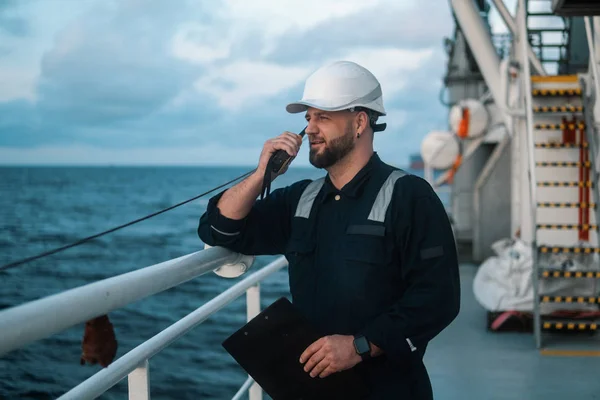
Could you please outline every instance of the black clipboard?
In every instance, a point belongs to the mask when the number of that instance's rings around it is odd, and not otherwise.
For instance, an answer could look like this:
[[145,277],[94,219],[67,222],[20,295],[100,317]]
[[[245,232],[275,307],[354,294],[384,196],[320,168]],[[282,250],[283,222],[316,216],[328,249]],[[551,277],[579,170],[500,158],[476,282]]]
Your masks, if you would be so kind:
[[225,340],[222,344],[225,349],[237,362],[262,388],[273,400],[316,400],[325,399],[332,400],[339,399],[350,400],[366,398],[368,394],[367,387],[362,378],[354,369],[345,370],[331,375],[325,378],[313,377],[303,370],[304,364],[299,363],[299,357],[309,345],[321,337],[317,332],[292,304],[283,296],[269,306],[241,328]]

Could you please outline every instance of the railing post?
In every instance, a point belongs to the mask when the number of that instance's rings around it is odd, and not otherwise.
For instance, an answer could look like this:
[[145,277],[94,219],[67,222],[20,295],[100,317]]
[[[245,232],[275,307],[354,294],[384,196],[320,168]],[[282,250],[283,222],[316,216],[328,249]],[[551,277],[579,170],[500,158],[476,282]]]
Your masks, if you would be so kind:
[[129,373],[128,378],[129,400],[150,400],[150,392],[149,369],[149,362],[146,358],[133,372]]
[[[247,289],[246,293],[247,301],[247,320],[249,321],[260,313],[260,282],[255,285]],[[262,389],[255,381],[249,389],[249,400],[262,400]]]

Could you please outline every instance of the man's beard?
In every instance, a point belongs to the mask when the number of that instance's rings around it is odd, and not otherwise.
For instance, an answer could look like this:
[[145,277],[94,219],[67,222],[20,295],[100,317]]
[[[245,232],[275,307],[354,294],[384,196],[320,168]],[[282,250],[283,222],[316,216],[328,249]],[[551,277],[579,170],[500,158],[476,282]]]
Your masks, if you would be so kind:
[[344,135],[338,138],[332,140],[318,153],[318,149],[310,149],[309,156],[309,160],[312,165],[317,168],[327,168],[332,166],[342,159],[354,149],[355,145],[353,138],[354,137],[350,122],[346,127]]

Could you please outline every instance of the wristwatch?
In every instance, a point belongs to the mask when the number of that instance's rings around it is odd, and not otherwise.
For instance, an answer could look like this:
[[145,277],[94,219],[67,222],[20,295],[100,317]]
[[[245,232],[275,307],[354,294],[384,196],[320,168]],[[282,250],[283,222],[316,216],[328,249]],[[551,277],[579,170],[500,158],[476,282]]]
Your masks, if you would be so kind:
[[370,356],[371,351],[370,344],[366,338],[362,335],[356,335],[355,334],[353,343],[354,343],[355,350],[361,357],[364,362],[366,360],[372,357]]

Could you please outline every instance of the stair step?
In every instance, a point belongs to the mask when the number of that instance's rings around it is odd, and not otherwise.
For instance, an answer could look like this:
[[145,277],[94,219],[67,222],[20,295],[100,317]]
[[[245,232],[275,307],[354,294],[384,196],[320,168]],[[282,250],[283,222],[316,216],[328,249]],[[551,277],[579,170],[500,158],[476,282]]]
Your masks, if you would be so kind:
[[572,130],[573,129],[577,128],[577,129],[581,130],[585,129],[585,123],[581,122],[579,122],[576,127],[575,124],[565,124],[568,125],[566,127],[563,123],[559,124],[543,124],[539,123],[534,125],[534,129],[539,130],[558,130],[562,131],[567,127],[567,128]]
[[554,187],[590,187],[590,188],[594,187],[593,182],[591,181],[561,181],[563,182],[557,181],[539,181],[538,183],[537,181],[537,186]]
[[[577,186],[571,187],[563,187],[539,186],[537,189],[537,198],[539,201],[550,200],[557,202],[577,202],[581,201],[579,194],[580,190]],[[538,223],[549,224],[575,224],[580,223],[576,217],[571,219],[564,219],[562,218],[559,220],[552,218],[545,220],[539,220]],[[546,209],[552,216],[552,213],[561,215],[571,210],[577,213],[578,209],[565,209],[558,213],[554,210],[550,209]],[[537,211],[541,211],[545,209],[540,209]],[[562,169],[566,171],[568,169]]]
[[596,204],[594,203],[584,203],[564,202],[538,202],[538,207],[545,208],[583,208],[581,209],[590,208],[596,208]]
[[592,296],[591,297],[587,296],[549,296],[541,295],[540,298],[540,302],[545,303],[568,303],[591,304],[600,304],[600,297]]
[[[579,243],[579,236],[580,232],[587,233],[589,236],[589,244],[596,244],[598,241],[598,229],[592,229],[581,230],[577,229],[542,229],[538,228],[536,231],[536,237],[538,242],[550,246],[566,247],[576,245]],[[545,224],[540,224],[537,226],[544,225]],[[546,258],[548,255],[544,255]],[[588,257],[587,255],[582,257]]]
[[[581,167],[582,163],[580,162],[536,162],[536,166],[541,167]],[[587,161],[583,163],[585,168],[590,168],[591,166],[591,161]]]
[[554,17],[559,18],[560,16],[551,12],[532,12],[528,11],[527,16],[528,17]]
[[542,321],[542,328],[548,330],[548,329],[567,330],[592,331],[597,330],[598,326],[598,322],[594,321],[563,320],[559,320],[555,321]]
[[565,254],[596,254],[600,253],[600,248],[596,247],[565,247],[543,246],[539,246],[537,250],[541,253],[551,253],[556,254],[560,253]]
[[580,96],[582,92],[580,88],[575,89],[532,89],[532,96]]
[[588,143],[567,143],[545,142],[541,142],[539,143],[535,143],[535,147],[538,148],[587,148],[589,147]]
[[[566,148],[534,148],[534,159],[537,162],[545,162],[549,163],[553,162],[560,163],[568,163],[581,162],[581,149],[576,147]],[[568,181],[580,179],[578,169],[556,168],[555,171],[563,171],[562,175],[549,175],[545,179],[541,173],[537,178],[538,181]],[[540,169],[540,171],[544,171],[549,170],[551,166],[547,166],[547,168]],[[563,175],[568,172],[571,175]],[[563,200],[555,200],[558,201],[565,201]]]
[[581,230],[582,228],[588,230],[598,230],[598,225],[594,224],[589,225],[587,224],[582,225],[578,224],[537,224],[537,229],[554,230]]
[[[559,211],[555,208],[538,207],[536,210],[536,219],[538,223],[543,224],[597,224],[595,209],[579,208],[564,208]],[[542,242],[541,240],[537,242],[549,246],[571,246],[576,242],[575,240],[566,244],[563,242],[558,243],[553,241],[551,242]],[[580,214],[584,214],[588,218],[580,220]]]
[[563,278],[586,279],[592,278],[595,279],[600,279],[600,271],[582,271],[584,270],[576,271],[561,271],[550,269],[541,269],[541,276],[545,278]]
[[547,76],[535,75],[531,77],[531,81],[535,83],[578,83],[578,77],[575,73],[570,75],[551,75]]
[[577,112],[583,112],[583,106],[573,106],[568,105],[564,106],[533,106],[533,112],[540,113],[554,113]]
[[564,28],[540,28],[536,29],[529,29],[527,30],[531,33],[535,33],[554,32],[567,32],[569,31]]
[[[544,44],[532,46],[532,47],[541,48],[559,48],[566,47],[566,44],[560,43],[544,43]],[[548,59],[543,59],[539,61],[545,62],[543,61],[548,61]]]

